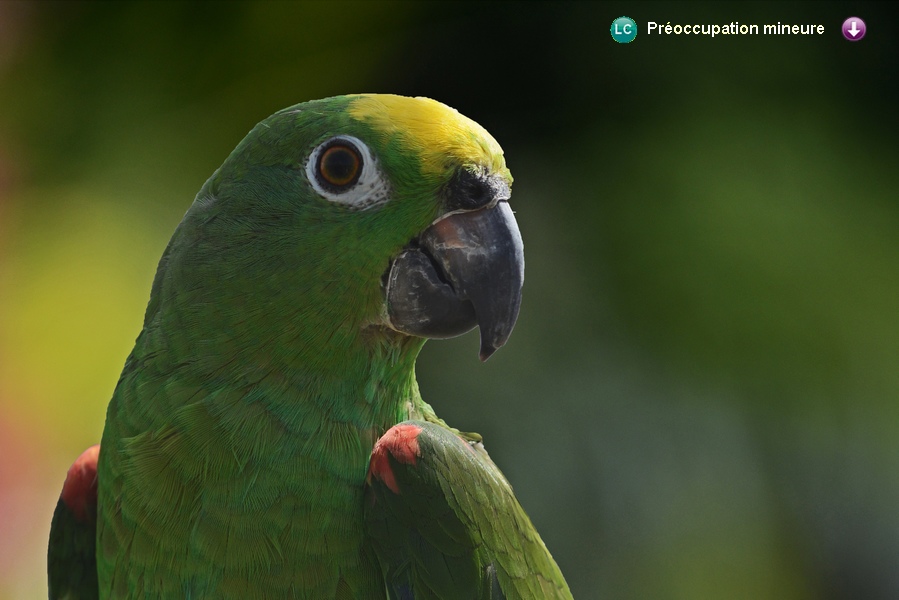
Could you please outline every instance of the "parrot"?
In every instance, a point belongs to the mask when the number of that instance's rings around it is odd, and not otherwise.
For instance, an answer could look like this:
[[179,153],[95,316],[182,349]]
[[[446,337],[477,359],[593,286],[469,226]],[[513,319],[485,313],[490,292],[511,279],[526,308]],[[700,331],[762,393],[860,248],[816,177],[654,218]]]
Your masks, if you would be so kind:
[[48,551],[48,582],[50,599],[143,598],[470,599],[572,598],[562,573],[478,435],[452,428],[423,400],[415,375],[415,361],[426,340],[450,338],[478,328],[482,362],[506,343],[518,318],[524,277],[523,241],[510,204],[512,178],[499,144],[481,125],[436,100],[384,94],[355,94],[305,102],[279,111],[255,125],[201,188],[160,258],[142,327],[111,397],[100,444],[87,449],[70,468],[52,519]]

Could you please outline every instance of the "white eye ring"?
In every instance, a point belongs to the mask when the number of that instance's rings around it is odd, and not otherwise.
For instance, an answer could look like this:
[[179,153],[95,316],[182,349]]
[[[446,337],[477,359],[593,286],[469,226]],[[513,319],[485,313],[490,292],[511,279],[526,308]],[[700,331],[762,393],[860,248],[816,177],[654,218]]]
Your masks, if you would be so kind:
[[[377,161],[365,143],[355,137],[342,135],[328,139],[313,150],[306,161],[305,170],[308,181],[316,192],[326,200],[340,204],[356,210],[367,210],[388,202],[390,189],[378,166]],[[324,179],[320,171],[322,154],[333,147],[342,145],[354,150],[361,163],[361,171],[356,179],[343,188],[334,186]]]

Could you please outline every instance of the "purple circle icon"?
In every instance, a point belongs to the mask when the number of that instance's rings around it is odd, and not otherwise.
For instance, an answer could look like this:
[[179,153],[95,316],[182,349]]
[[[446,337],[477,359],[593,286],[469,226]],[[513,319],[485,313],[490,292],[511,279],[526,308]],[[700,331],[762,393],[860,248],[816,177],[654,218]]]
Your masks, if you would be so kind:
[[845,39],[851,41],[858,41],[865,37],[866,33],[866,24],[861,18],[852,16],[845,20],[842,25],[842,33]]

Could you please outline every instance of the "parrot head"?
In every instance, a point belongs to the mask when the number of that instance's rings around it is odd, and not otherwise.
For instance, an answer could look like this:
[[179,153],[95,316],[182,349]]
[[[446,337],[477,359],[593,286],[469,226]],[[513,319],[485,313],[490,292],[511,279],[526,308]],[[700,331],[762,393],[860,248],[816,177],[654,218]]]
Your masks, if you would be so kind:
[[318,347],[385,339],[418,352],[424,339],[452,337],[480,327],[482,361],[507,341],[519,312],[524,265],[522,239],[508,202],[512,180],[499,145],[481,126],[441,103],[429,99],[382,95],[355,95],[308,102],[281,110],[257,125],[204,185],[163,255],[145,319],[171,313],[179,323],[215,322],[216,332],[201,332],[191,345],[233,353],[247,346]]

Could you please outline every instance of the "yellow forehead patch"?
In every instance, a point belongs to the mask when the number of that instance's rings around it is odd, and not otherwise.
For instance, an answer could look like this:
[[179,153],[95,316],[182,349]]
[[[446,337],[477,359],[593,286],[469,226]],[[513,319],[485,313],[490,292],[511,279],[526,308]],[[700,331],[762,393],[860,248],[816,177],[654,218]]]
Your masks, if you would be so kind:
[[511,182],[511,176],[505,164],[502,149],[496,141],[482,126],[451,108],[435,100],[419,97],[414,98],[394,95],[368,94],[355,97],[349,108],[350,115],[355,119],[363,121],[390,136],[398,136],[413,151],[420,155],[423,171],[438,174],[461,164],[484,167],[491,173],[503,176]]

